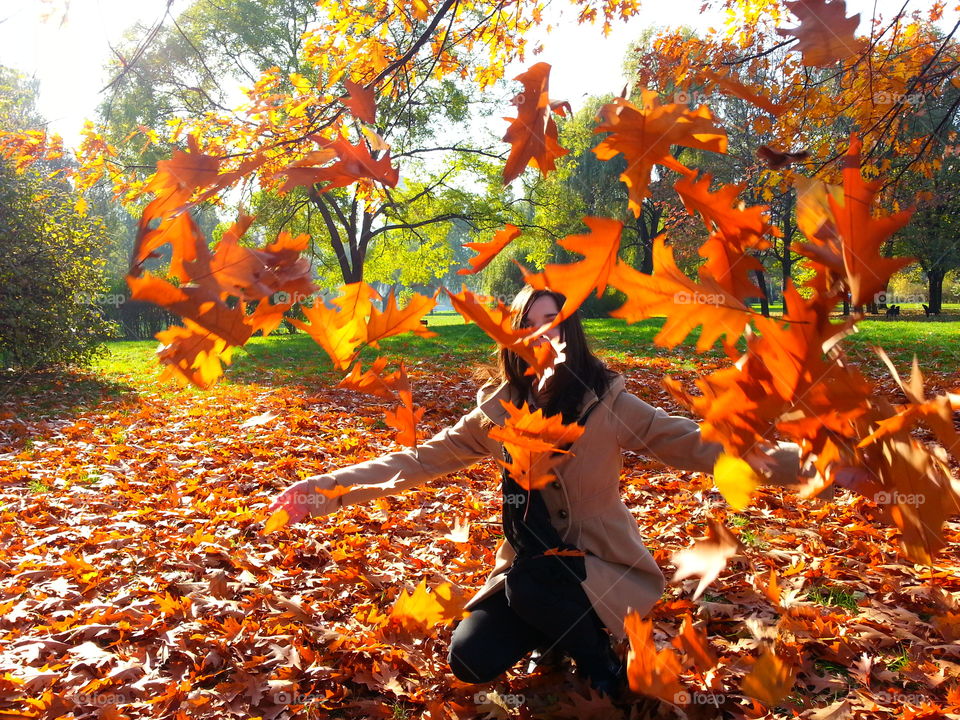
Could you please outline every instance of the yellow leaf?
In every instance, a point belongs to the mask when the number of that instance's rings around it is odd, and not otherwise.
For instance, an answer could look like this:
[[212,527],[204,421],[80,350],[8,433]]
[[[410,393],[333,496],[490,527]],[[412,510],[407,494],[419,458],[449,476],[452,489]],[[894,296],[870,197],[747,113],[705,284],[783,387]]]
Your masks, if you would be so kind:
[[281,508],[274,512],[266,522],[263,530],[264,534],[269,534],[286,526],[289,522],[289,516],[286,510]]
[[742,688],[745,695],[759,701],[768,707],[773,707],[788,694],[793,685],[795,677],[794,669],[771,651],[766,650],[763,655],[755,664],[752,671],[744,680]]
[[752,494],[756,488],[760,484],[760,480],[753,468],[745,461],[737,457],[724,453],[717,458],[713,473],[716,486],[728,503],[736,510],[743,510],[749,505]]

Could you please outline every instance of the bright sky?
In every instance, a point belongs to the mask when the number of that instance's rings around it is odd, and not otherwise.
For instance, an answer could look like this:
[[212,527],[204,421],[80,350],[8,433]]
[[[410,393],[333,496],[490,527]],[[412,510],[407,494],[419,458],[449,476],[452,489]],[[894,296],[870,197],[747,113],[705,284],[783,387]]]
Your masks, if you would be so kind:
[[[0,64],[11,66],[40,79],[39,110],[49,119],[53,130],[63,135],[68,146],[77,142],[84,118],[92,117],[101,98],[100,91],[108,79],[101,70],[111,56],[110,43],[117,43],[125,29],[137,21],[150,25],[161,17],[167,0],[19,0],[7,3],[0,11]],[[639,15],[624,23],[616,24],[610,36],[604,38],[599,26],[577,25],[575,5],[555,0],[555,30],[545,38],[543,54],[527,57],[524,63],[507,70],[510,79],[533,63],[543,61],[552,64],[550,97],[570,100],[576,109],[582,96],[620,91],[625,83],[620,67],[627,46],[646,26],[686,24],[700,30],[721,22],[719,13],[701,14],[702,0],[645,0]],[[872,16],[874,0],[848,0],[848,15],[860,11],[862,21]],[[889,17],[902,5],[902,0],[876,0],[877,11]],[[931,0],[911,0],[908,9],[929,7]],[[951,27],[958,17],[954,9],[953,18],[945,17],[942,25]],[[186,7],[190,0],[175,0],[174,9]]]

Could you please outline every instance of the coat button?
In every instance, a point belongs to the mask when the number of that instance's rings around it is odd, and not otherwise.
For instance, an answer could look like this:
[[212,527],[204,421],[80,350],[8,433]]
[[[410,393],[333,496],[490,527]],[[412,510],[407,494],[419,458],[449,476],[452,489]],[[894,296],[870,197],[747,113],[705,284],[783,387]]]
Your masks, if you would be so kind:
[[559,517],[564,519],[568,517],[568,513],[566,509],[560,509],[558,512]]
[[561,488],[561,484],[558,480],[554,480],[551,484],[554,488],[559,489]]

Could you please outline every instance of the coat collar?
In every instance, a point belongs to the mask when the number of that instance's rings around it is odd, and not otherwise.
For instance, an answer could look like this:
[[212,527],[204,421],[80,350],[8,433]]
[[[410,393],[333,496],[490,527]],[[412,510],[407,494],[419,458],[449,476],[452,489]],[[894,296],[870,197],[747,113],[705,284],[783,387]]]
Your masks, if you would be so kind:
[[[490,383],[481,388],[478,392],[478,407],[488,419],[497,425],[503,425],[508,414],[500,400],[517,404],[521,402],[519,398],[514,397],[508,382],[504,381],[498,385]],[[617,374],[611,381],[604,397],[612,399],[625,389],[625,380],[622,374]],[[580,415],[597,402],[598,398],[592,389],[588,389],[584,394],[579,409]]]

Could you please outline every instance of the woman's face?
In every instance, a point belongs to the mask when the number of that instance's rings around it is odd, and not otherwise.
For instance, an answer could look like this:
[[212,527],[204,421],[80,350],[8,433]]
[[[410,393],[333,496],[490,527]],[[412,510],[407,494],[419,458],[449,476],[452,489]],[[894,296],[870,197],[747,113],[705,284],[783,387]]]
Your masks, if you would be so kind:
[[[530,305],[525,317],[521,323],[521,328],[532,329],[538,328],[553,321],[559,311],[559,307],[555,299],[549,295],[541,295]],[[562,339],[561,327],[556,326],[540,334],[532,344],[536,346],[551,339]]]

